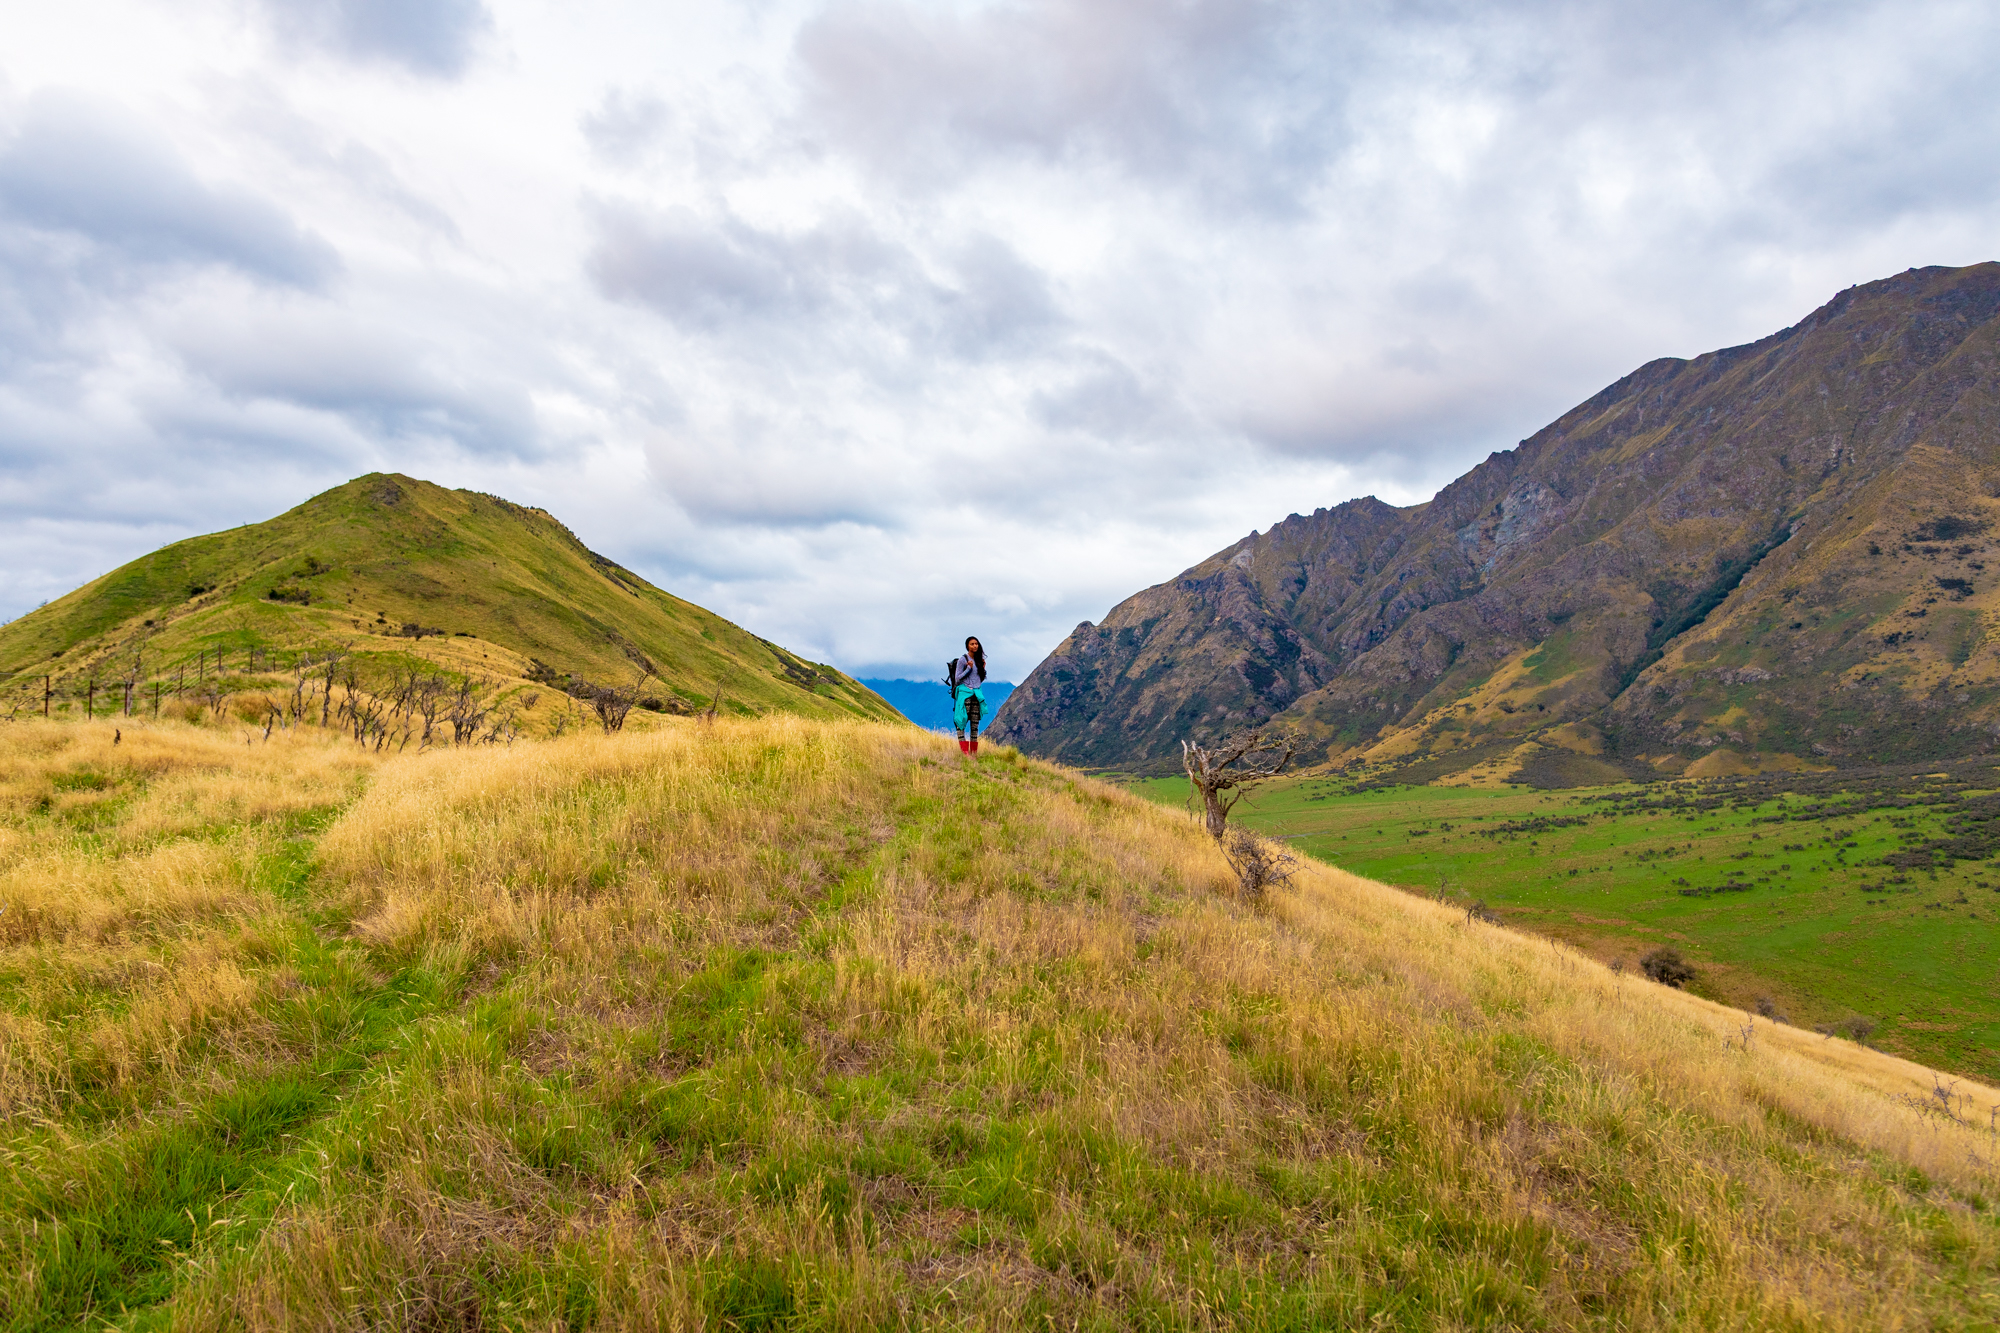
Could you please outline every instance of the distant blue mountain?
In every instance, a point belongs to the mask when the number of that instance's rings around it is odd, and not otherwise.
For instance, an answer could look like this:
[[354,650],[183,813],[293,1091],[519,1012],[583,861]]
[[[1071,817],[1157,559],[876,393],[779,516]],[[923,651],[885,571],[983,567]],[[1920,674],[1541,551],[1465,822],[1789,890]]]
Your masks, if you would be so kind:
[[[922,681],[895,679],[864,679],[860,682],[874,691],[913,722],[928,729],[952,731],[952,704],[943,680]],[[988,680],[985,685],[986,712],[981,728],[982,734],[1014,687],[1012,683]]]

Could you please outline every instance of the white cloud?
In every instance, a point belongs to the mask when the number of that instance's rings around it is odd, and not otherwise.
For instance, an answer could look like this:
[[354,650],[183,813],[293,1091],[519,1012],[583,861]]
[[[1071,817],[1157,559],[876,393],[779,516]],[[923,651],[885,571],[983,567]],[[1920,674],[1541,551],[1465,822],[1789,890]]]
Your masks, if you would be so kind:
[[358,472],[388,466],[549,506],[593,545],[768,636],[857,670],[918,672],[970,630],[1016,680],[1078,620],[1281,517],[1370,491],[1407,504],[1645,360],[1745,341],[1792,322],[1840,288],[1914,265],[1989,259],[2000,211],[2000,104],[1986,92],[2000,53],[2000,15],[1977,3],[1315,4],[1300,0],[1047,0],[536,6],[517,0],[190,0],[169,23],[137,0],[76,0],[12,23],[0,70],[0,616],[13,615],[169,538],[268,516]]

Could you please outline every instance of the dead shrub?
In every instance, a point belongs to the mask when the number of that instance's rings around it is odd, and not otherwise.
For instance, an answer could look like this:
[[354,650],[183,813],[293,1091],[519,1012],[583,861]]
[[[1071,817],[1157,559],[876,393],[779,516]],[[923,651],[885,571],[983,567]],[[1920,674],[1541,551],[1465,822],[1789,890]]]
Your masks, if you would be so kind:
[[1640,959],[1641,971],[1651,980],[1670,987],[1681,988],[1696,978],[1697,973],[1693,966],[1685,961],[1675,948],[1662,946],[1649,952]]
[[1259,899],[1270,889],[1290,883],[1298,865],[1297,858],[1279,843],[1240,827],[1231,830],[1222,845],[1224,857],[1236,875],[1243,895],[1247,899]]

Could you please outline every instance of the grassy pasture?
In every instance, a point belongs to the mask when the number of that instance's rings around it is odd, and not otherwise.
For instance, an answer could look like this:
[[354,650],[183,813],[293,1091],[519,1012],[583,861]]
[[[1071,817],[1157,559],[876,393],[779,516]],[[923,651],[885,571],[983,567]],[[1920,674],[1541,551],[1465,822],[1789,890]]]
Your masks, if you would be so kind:
[[[1934,773],[1886,773],[1852,781],[1817,775],[1562,791],[1417,787],[1358,790],[1324,778],[1283,779],[1253,794],[1236,818],[1331,864],[1425,894],[1484,901],[1511,924],[1572,943],[1602,960],[1632,963],[1653,946],[1676,946],[1702,970],[1698,992],[1748,1010],[1766,997],[1794,1023],[1809,1027],[1866,1015],[1880,1024],[1870,1041],[1914,1059],[1991,1083],[2000,1082],[2000,872],[1982,838],[1957,845],[1978,859],[1948,859],[1923,849],[1966,834],[1965,811],[1986,817],[1985,799],[2000,780],[1990,766],[1960,765]],[[1178,779],[1139,782],[1132,788],[1166,804],[1184,804],[1188,784]]]
[[1963,1087],[1947,1109],[1928,1070],[1854,1044],[1761,1025],[1746,1042],[1741,1013],[1604,968],[1583,955],[1315,863],[1265,903],[1238,901],[1211,843],[1147,801],[999,748],[974,760],[915,728],[771,718],[382,758],[304,727],[257,742],[175,723],[15,724],[0,743],[0,1328],[977,1328],[1836,1329],[1993,1327],[2000,1318],[2000,1195],[1994,1093]]

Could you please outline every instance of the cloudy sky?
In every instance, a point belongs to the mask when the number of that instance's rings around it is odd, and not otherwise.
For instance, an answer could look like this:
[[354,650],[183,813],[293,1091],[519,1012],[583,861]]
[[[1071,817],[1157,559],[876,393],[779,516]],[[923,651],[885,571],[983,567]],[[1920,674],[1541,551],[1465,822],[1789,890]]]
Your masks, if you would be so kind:
[[460,0],[0,0],[0,620],[172,539],[268,517],[359,473],[386,468],[547,506],[595,548],[771,638],[860,674],[927,675],[967,631],[983,634],[1002,677],[1019,680],[1074,624],[1284,515],[1368,493],[1409,504],[1645,360],[1743,342],[1792,323],[1841,288],[1915,266],[2000,259],[2000,6],[1972,3],[1496,3],[1492,0],[1015,0],[999,3]]

